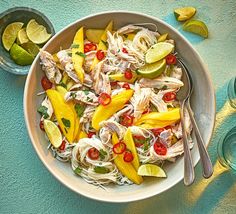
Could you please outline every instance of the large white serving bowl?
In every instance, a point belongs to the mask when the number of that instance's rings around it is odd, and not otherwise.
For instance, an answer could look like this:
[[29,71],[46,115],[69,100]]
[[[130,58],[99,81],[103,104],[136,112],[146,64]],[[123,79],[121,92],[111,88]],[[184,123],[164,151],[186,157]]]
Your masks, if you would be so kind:
[[[123,186],[113,185],[107,186],[105,190],[87,183],[78,176],[73,173],[69,163],[63,163],[57,160],[52,156],[51,152],[47,150],[47,143],[44,134],[39,128],[40,115],[36,111],[42,100],[42,97],[35,95],[42,90],[40,81],[43,74],[40,65],[38,56],[32,65],[27,78],[24,94],[24,111],[26,124],[31,141],[39,157],[47,168],[59,181],[72,190],[91,199],[110,202],[128,202],[147,198],[161,193],[169,189],[183,179],[184,172],[183,157],[179,157],[175,163],[165,165],[165,170],[168,176],[166,179],[150,178],[145,178],[145,181],[140,185],[133,185]],[[104,28],[110,20],[114,20],[115,29],[131,23],[152,23],[156,24],[160,33],[164,33],[168,32],[169,36],[175,40],[177,49],[186,64],[190,69],[194,84],[194,92],[191,99],[191,103],[194,113],[205,143],[208,145],[210,141],[214,126],[215,116],[215,99],[214,90],[206,67],[199,55],[189,42],[172,27],[164,22],[157,18],[134,12],[116,11],[106,12],[93,15],[83,18],[69,25],[58,33],[42,49],[54,54],[62,48],[68,48],[72,43],[75,33],[79,27],[84,26],[87,28]],[[191,153],[195,166],[199,160],[199,155],[196,143]]]

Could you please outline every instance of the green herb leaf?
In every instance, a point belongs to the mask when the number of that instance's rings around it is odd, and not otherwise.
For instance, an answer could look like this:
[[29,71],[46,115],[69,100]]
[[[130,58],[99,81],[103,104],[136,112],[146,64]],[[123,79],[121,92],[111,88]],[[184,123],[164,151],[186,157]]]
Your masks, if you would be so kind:
[[128,38],[128,35],[127,34],[123,34],[124,37],[127,38]]
[[79,166],[73,171],[77,174],[80,174],[82,172],[82,168],[80,168]]
[[108,42],[101,40],[103,44],[107,47],[108,47]]
[[47,112],[48,108],[44,106],[41,105],[37,110],[44,119],[47,119],[49,116]]
[[76,51],[78,52],[74,53],[84,58],[87,56],[84,54],[84,53]]
[[86,108],[86,106],[85,105],[77,104],[79,103],[75,104],[74,109],[75,107],[76,114],[77,112],[78,117],[82,117],[83,114]]
[[61,118],[62,121],[65,127],[70,128],[71,125],[70,120],[69,120],[65,118]]
[[72,55],[72,53],[70,52],[66,54],[71,57]]
[[70,98],[71,96],[74,100],[76,98],[76,94],[77,93],[73,92],[70,94]]
[[105,156],[106,154],[107,156],[107,152],[102,149],[99,150],[99,155],[101,160],[104,160]]
[[81,46],[78,44],[73,44],[72,43],[71,48],[79,48]]
[[105,174],[109,172],[109,169],[108,169],[104,167],[96,166],[95,168],[94,166],[94,171],[97,173],[101,174]]
[[162,90],[166,90],[168,88],[165,84],[162,88]]
[[87,95],[89,94],[89,90],[83,90],[84,94]]
[[67,85],[63,82],[60,82],[59,85],[65,88],[66,89],[67,89]]

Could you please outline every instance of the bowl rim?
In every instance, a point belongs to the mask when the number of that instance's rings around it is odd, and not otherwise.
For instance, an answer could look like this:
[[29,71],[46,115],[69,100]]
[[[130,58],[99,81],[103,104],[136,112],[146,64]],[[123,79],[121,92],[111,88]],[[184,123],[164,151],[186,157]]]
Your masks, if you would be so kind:
[[[210,124],[211,132],[208,140],[206,143],[206,147],[208,147],[212,138],[213,133],[215,124],[216,110],[216,103],[215,92],[213,84],[207,67],[199,54],[194,48],[190,42],[180,33],[176,29],[166,22],[156,17],[139,12],[124,10],[113,10],[109,11],[105,11],[88,15],[77,20],[68,25],[55,34],[47,43],[42,50],[45,50],[53,39],[62,32],[67,29],[81,21],[91,18],[95,16],[104,15],[114,13],[127,13],[133,15],[137,15],[156,20],[162,24],[165,25],[172,30],[184,40],[192,51],[199,62],[202,66],[208,82],[209,83],[210,93],[213,95],[212,100],[213,115],[213,119]],[[30,136],[30,140],[38,156],[45,166],[55,178],[68,188],[77,193],[91,199],[103,202],[116,203],[124,203],[137,201],[149,198],[162,193],[173,187],[181,181],[185,177],[183,175],[171,186],[163,188],[162,192],[156,193],[154,192],[150,194],[144,194],[144,196],[130,198],[125,200],[119,199],[119,200],[111,198],[109,199],[102,199],[98,197],[94,197],[90,195],[85,192],[81,192],[73,188],[73,184],[67,183],[59,176],[54,171],[47,163],[39,152],[36,146],[33,142],[33,137],[30,131],[29,118],[27,112],[27,89],[30,83],[30,78],[33,72],[32,71],[40,55],[38,55],[32,64],[27,77],[24,90],[24,113],[26,126],[28,131],[28,135]],[[199,153],[197,159],[193,166],[196,166],[200,159]]]
[[[55,29],[52,23],[46,15],[45,15],[41,12],[33,8],[29,7],[12,7],[0,13],[0,19],[2,19],[9,14],[13,12],[20,11],[28,11],[33,13],[42,18],[47,24],[50,29],[52,35],[53,35],[52,37],[56,34]],[[28,74],[31,67],[30,65],[22,66],[22,72],[17,72],[11,69],[6,69],[5,67],[0,64],[0,68],[9,73],[16,75],[20,75],[20,76]],[[46,45],[45,43],[44,47]],[[31,66],[33,64],[32,62]]]

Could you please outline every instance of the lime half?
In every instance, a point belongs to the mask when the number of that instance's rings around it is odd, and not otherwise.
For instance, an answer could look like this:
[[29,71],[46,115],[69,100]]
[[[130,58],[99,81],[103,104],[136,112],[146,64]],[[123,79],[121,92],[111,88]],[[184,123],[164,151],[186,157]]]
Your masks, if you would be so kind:
[[166,65],[166,61],[167,60],[163,59],[159,61],[154,63],[144,65],[143,67],[139,68],[136,72],[142,76],[147,78],[151,78],[151,79],[156,77],[160,75],[165,69]]
[[2,41],[4,48],[8,51],[9,51],[15,41],[17,37],[17,35],[21,28],[23,27],[24,23],[20,22],[15,22],[10,24],[5,28],[5,29],[2,36]]
[[196,9],[193,7],[184,7],[182,8],[178,8],[174,10],[174,14],[177,20],[180,21],[185,21],[191,18],[196,13]]
[[12,59],[13,59],[16,64],[23,65],[30,65],[33,61],[34,59],[35,58],[20,46],[15,43],[14,43],[10,50],[10,55]]
[[138,169],[138,175],[143,176],[149,176],[160,177],[164,178],[167,177],[165,171],[160,167],[156,165],[152,164],[143,164],[145,165],[141,165]]
[[175,46],[171,44],[166,42],[160,42],[158,43],[153,45],[146,53],[145,57],[145,61],[148,63],[153,63],[158,61],[162,59],[167,56],[167,55],[173,51],[174,47]]
[[26,32],[28,37],[33,43],[38,44],[42,44],[46,42],[51,36],[51,34],[47,33],[47,29],[42,25],[38,24],[34,19],[31,19],[28,23],[26,28]]
[[27,43],[29,41],[28,37],[26,33],[26,29],[24,28],[23,28],[18,32],[17,37],[17,43],[20,44]]
[[206,38],[208,37],[208,29],[204,22],[203,22],[199,20],[190,20],[185,23],[184,22],[183,29],[183,30],[193,33],[194,33],[203,37]]
[[49,140],[54,147],[57,148],[61,145],[62,141],[62,135],[57,125],[51,121],[46,119],[45,118],[43,125],[44,123],[44,128],[47,135],[49,139]]

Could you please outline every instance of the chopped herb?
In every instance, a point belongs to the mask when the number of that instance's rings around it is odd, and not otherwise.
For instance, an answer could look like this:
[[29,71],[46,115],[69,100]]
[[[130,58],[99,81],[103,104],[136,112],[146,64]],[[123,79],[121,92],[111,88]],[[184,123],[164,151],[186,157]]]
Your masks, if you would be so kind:
[[70,52],[66,54],[71,57],[72,55],[72,53]]
[[84,58],[87,56],[84,54],[84,53],[76,51],[78,52],[74,53]]
[[169,104],[168,103],[167,108],[172,108],[173,106]]
[[89,90],[83,90],[84,94],[87,95],[89,94]]
[[65,127],[70,128],[70,124],[71,126],[70,121],[71,120],[69,120],[65,118],[61,118],[62,121]]
[[143,146],[144,151],[147,151],[149,147],[149,144],[146,140],[144,143],[144,148]]
[[67,134],[68,132],[66,128],[65,127],[64,129]]
[[162,88],[162,90],[166,90],[168,88],[165,84]]
[[79,48],[81,46],[78,44],[73,44],[72,43],[71,48]]
[[76,94],[77,93],[73,92],[70,94],[70,98],[71,96],[74,100],[76,98]]
[[41,105],[37,110],[44,119],[47,119],[49,116],[47,112],[48,108],[44,106]]
[[73,171],[77,174],[80,174],[82,172],[82,168],[80,168],[79,166]]
[[94,170],[96,173],[103,174],[110,172],[108,171],[110,170],[104,167],[96,166],[95,168],[94,166]]
[[107,155],[107,152],[106,152],[102,149],[99,150],[99,155],[102,161],[103,159],[104,161],[105,155]]
[[65,88],[66,89],[67,89],[67,85],[63,82],[60,82],[59,85]]
[[108,42],[101,40],[103,44],[107,47],[108,47]]
[[92,102],[94,100],[92,98],[88,97],[86,98],[88,102]]
[[83,114],[85,110],[86,106],[84,105],[78,104],[77,102],[77,105],[76,103],[74,107],[78,117],[82,117]]

